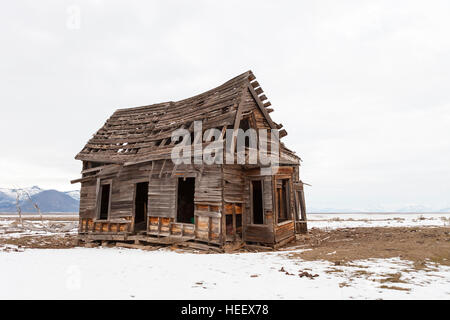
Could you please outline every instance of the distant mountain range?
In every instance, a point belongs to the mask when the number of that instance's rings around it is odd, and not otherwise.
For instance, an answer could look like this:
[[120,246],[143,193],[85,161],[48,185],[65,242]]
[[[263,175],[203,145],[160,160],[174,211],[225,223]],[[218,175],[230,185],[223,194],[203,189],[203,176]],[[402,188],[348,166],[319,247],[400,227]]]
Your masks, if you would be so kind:
[[27,193],[30,195],[32,202],[37,203],[42,213],[54,213],[59,212],[64,213],[71,212],[75,213],[79,211],[79,207],[80,195],[79,191],[74,191],[62,192],[55,190],[44,190],[36,186],[30,188],[14,189],[0,188],[0,212],[10,213],[11,212],[17,212],[16,201],[17,194],[19,193],[19,204],[23,212],[36,212],[36,210],[28,198]]
[[[8,213],[16,212],[16,201],[17,191],[20,195],[20,205],[23,212],[29,212],[34,213],[36,211],[26,195],[28,192],[33,202],[37,203],[40,208],[42,213],[75,213],[79,212],[80,193],[78,190],[63,192],[55,190],[45,190],[35,186],[30,188],[14,189],[0,188],[0,212]],[[442,208],[419,205],[415,204],[395,207],[389,206],[372,206],[356,208],[338,208],[333,206],[327,207],[319,207],[309,206],[307,201],[307,213],[346,213],[369,212],[377,213],[388,212],[406,213],[413,212],[417,213],[436,212],[450,212],[450,204]]]

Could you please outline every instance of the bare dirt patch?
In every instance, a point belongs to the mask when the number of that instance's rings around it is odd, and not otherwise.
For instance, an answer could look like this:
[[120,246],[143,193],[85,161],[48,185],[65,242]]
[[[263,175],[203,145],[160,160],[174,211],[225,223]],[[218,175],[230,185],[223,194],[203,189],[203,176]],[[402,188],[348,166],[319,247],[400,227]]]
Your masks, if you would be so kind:
[[34,215],[23,215],[21,220],[16,216],[12,216],[0,215],[0,251],[20,251],[27,248],[40,249],[61,249],[72,248],[77,245],[77,236],[76,234],[78,217],[71,215],[43,215],[42,217]]
[[406,288],[395,286],[391,286],[384,285],[380,286],[380,288],[385,289],[395,290],[402,291],[411,291],[411,289],[410,288]]
[[337,266],[351,263],[351,261],[374,258],[393,258],[398,257],[404,260],[413,261],[416,269],[425,268],[429,262],[450,266],[450,227],[403,227],[399,228],[387,227],[375,227],[373,228],[352,228],[329,230],[311,229],[308,234],[298,237],[296,243],[291,245],[290,248],[312,249],[301,252],[294,253],[290,256],[310,261],[319,260],[326,260],[332,262]]
[[77,246],[77,239],[76,235],[68,234],[63,235],[30,235],[13,238],[0,238],[0,251],[1,247],[16,246],[17,248],[50,249],[62,249],[73,248]]

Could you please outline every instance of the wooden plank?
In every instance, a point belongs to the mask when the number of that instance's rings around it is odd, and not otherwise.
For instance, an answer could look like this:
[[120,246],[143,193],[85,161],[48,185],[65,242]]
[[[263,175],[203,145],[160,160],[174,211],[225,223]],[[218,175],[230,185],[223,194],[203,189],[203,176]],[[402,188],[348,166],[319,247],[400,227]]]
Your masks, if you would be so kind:
[[255,87],[255,92],[258,96],[262,94],[263,92],[262,88],[260,87],[256,88]]
[[256,93],[254,89],[249,84],[248,88],[253,97],[256,102],[258,107],[263,114],[271,129],[276,129],[276,127],[274,123],[268,113],[259,97]]
[[185,243],[181,243],[178,245],[183,246],[189,247],[191,248],[200,250],[209,251],[211,250],[219,253],[223,253],[223,249],[213,246],[202,244],[201,244],[197,242],[183,242]]
[[160,236],[161,232],[161,217],[158,217],[158,238]]
[[255,82],[251,82],[252,87],[255,88],[260,87],[260,85],[258,81],[253,81]]
[[234,203],[232,206],[232,215],[233,231],[233,239],[236,240],[236,235],[237,237],[236,232],[236,207]]
[[274,249],[276,249],[280,248],[293,241],[296,239],[295,235],[291,236],[279,242],[274,245]]
[[94,176],[90,177],[86,177],[73,180],[70,181],[71,184],[81,183],[91,181],[96,179],[96,177]]
[[211,239],[211,235],[212,231],[211,230],[212,226],[211,217],[208,217],[208,243]]
[[[237,139],[237,130],[239,129],[240,123],[242,116],[243,107],[241,103],[239,103],[237,107],[237,111],[235,120],[233,128],[233,133],[231,145],[230,150],[233,157],[234,157],[234,153],[236,145]],[[227,149],[226,152],[228,151]]]
[[161,167],[160,173],[159,174],[159,178],[161,178],[164,170],[164,168],[166,164],[166,158],[163,162],[163,163]]
[[174,165],[173,169],[170,176],[173,178],[175,175],[178,165],[177,163],[176,165]]
[[97,178],[96,187],[96,198],[95,213],[95,217],[97,218],[99,214],[99,211],[101,198],[99,192],[100,194],[101,184],[101,179],[99,178]]
[[136,244],[122,243],[118,242],[114,245],[117,247],[122,248],[139,249],[149,251],[154,251],[159,249],[160,248],[162,247],[158,246],[150,246],[146,245]]
[[149,176],[149,180],[153,179],[152,178],[152,177],[154,170],[155,165],[155,161],[151,161],[152,167],[151,165],[151,170]]

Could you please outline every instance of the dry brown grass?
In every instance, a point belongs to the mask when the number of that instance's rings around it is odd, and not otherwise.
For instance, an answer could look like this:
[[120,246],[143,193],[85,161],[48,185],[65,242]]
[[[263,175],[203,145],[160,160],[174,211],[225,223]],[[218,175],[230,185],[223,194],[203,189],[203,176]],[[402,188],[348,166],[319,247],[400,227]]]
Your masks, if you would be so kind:
[[399,228],[385,227],[375,227],[373,228],[350,228],[327,231],[316,229],[310,230],[309,234],[299,237],[296,243],[291,247],[300,246],[305,249],[313,249],[302,252],[291,254],[291,258],[299,258],[310,261],[325,260],[332,262],[336,265],[349,265],[352,261],[373,258],[392,258],[399,257],[404,260],[412,261],[416,269],[426,268],[430,262],[438,264],[450,266],[450,227],[403,227]]
[[380,280],[379,279],[380,283],[384,283],[388,282],[393,283],[407,283],[407,282],[401,279],[402,275],[400,272],[396,272],[398,273],[390,274],[386,274],[384,275],[386,278]]
[[[77,221],[79,220],[79,216],[77,215],[43,215],[44,222],[45,221]],[[0,221],[11,221],[18,220],[18,219],[17,215],[0,215]],[[39,221],[41,220],[40,216],[36,215],[23,215],[22,218],[25,221]]]
[[380,288],[385,289],[397,290],[402,291],[411,291],[411,289],[409,288],[404,288],[396,286],[391,286],[384,285],[380,286]]
[[6,245],[12,245],[21,248],[51,249],[60,249],[73,248],[77,246],[77,240],[76,235],[65,234],[67,235],[34,235],[17,237],[9,238],[0,238],[0,247]]

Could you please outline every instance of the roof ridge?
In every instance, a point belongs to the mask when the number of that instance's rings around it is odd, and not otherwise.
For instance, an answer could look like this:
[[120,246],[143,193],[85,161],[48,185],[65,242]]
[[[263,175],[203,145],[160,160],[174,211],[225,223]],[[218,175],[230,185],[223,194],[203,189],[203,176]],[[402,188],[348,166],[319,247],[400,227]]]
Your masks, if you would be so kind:
[[[247,80],[249,83],[248,77],[254,73],[250,70],[247,71],[238,75],[233,78],[228,80],[220,85],[208,90],[190,97],[175,101],[172,100],[148,105],[133,107],[128,107],[116,109],[115,113],[116,112],[131,111],[137,111],[141,109],[154,107],[159,106],[163,106],[166,104],[170,104],[182,102],[190,99],[194,99],[200,96],[205,95],[206,95],[211,92],[219,89],[233,82],[240,78],[244,78],[241,80],[243,81]],[[247,75],[247,77],[243,76]]]
[[[236,105],[240,105],[245,97],[244,93],[247,89],[253,94],[253,98],[264,112],[267,103],[263,105],[263,92],[252,71],[248,70],[214,88],[200,94],[176,102],[170,101],[139,107],[118,109],[93,136],[77,156],[78,160],[122,163],[132,160],[146,159],[150,157],[166,157],[171,145],[167,143],[173,130],[182,126],[190,126],[195,121],[200,120],[204,121],[204,128],[210,128],[218,126],[224,128],[235,123],[237,110]],[[270,116],[264,114],[269,124],[272,122]]]

